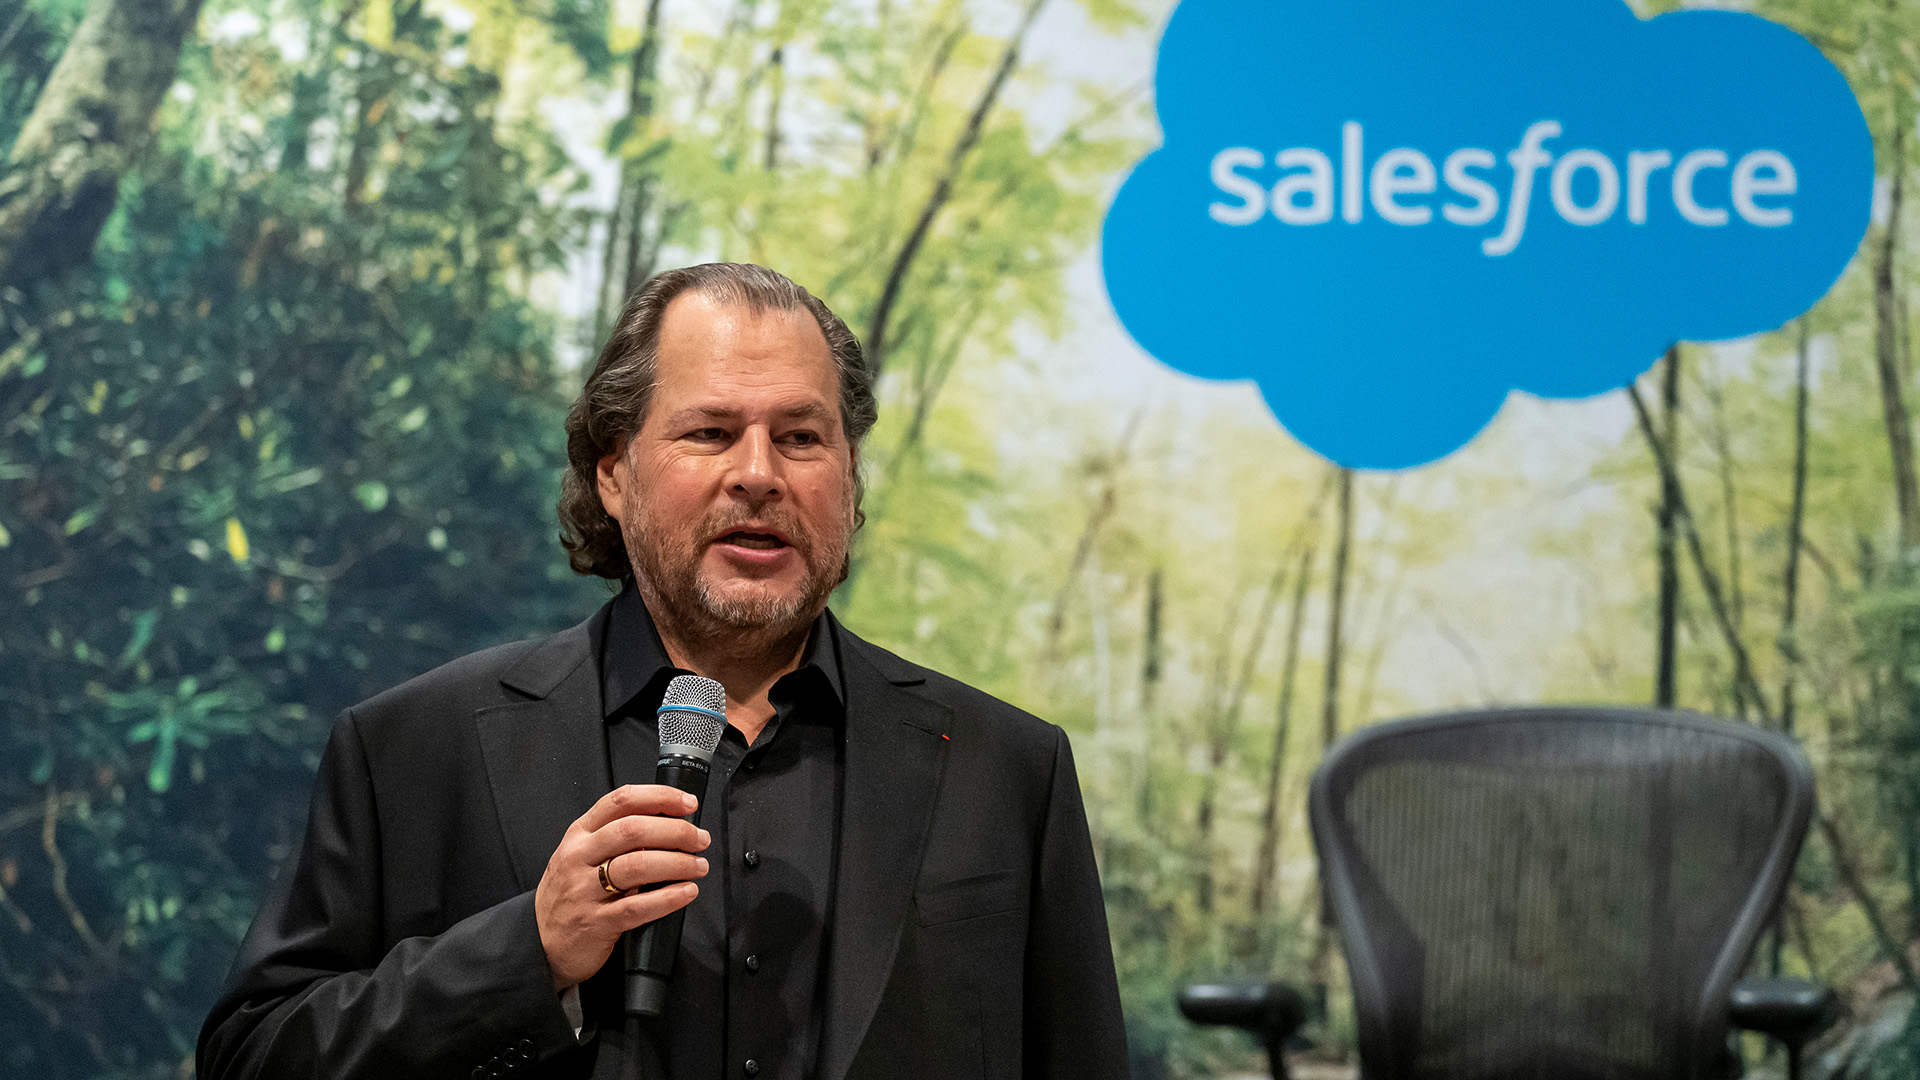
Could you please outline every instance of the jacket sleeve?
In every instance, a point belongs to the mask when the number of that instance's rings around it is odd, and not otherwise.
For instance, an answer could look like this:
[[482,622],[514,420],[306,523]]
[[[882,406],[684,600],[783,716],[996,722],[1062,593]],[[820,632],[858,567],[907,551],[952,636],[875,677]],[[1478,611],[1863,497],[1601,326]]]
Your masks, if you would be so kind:
[[1065,733],[1058,731],[1046,817],[1042,824],[1025,966],[1024,1074],[1029,1080],[1106,1079],[1128,1075],[1124,1025],[1104,904],[1078,780]]
[[337,724],[322,758],[302,849],[261,907],[242,945],[226,990],[202,1027],[196,1064],[203,1080],[299,1077],[358,1078],[468,1075],[478,1067],[500,1076],[579,1045],[554,991],[529,891],[466,917],[437,934],[384,943],[381,836],[371,773],[352,711]]

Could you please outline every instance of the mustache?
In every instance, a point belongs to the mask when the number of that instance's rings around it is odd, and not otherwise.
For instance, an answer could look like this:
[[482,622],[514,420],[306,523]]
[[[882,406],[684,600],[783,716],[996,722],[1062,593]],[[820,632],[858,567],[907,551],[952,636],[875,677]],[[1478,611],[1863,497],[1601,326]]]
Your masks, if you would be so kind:
[[757,513],[734,510],[715,512],[702,521],[699,536],[704,538],[722,536],[735,530],[748,531],[775,530],[788,539],[794,547],[811,549],[813,545],[813,534],[798,518],[783,511],[775,511],[770,508]]

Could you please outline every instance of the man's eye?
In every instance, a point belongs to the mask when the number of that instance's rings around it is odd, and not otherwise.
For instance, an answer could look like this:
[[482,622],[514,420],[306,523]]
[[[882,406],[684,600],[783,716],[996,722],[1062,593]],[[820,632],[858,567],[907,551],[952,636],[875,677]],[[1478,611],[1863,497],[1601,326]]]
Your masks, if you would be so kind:
[[687,437],[693,439],[701,441],[710,441],[725,440],[729,434],[723,429],[715,428],[704,428],[689,432]]
[[785,437],[789,443],[799,445],[813,445],[819,442],[817,434],[810,431],[797,431],[788,433]]

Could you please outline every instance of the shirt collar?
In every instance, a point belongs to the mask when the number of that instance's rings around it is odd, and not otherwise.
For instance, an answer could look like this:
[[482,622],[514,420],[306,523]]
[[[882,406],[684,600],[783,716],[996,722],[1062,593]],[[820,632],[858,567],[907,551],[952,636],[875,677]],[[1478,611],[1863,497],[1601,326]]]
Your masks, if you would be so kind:
[[[671,664],[652,617],[631,577],[611,604],[603,649],[602,678],[604,717],[609,720],[626,714],[637,704],[649,714],[657,707],[672,676],[690,673]],[[813,623],[798,668],[777,681],[770,695],[777,699],[796,693],[803,682],[823,684],[837,705],[844,705],[845,697],[834,624],[823,612]]]

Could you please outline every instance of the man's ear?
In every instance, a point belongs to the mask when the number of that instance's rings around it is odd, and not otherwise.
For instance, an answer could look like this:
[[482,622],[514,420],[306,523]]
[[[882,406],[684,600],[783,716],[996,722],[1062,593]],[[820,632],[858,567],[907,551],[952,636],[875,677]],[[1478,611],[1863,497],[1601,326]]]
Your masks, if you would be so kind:
[[626,484],[627,472],[622,465],[626,447],[622,446],[599,460],[596,466],[597,489],[604,511],[616,520],[624,521],[624,502],[628,489]]

